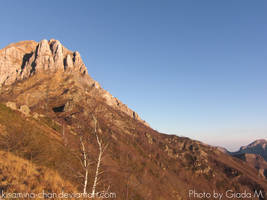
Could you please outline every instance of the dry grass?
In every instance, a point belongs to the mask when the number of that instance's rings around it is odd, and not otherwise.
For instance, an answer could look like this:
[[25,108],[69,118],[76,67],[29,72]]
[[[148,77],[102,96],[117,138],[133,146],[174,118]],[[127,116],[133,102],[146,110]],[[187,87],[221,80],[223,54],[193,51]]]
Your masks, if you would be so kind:
[[75,187],[71,185],[68,181],[63,180],[59,175],[59,174],[52,170],[44,167],[39,167],[32,163],[26,160],[16,156],[8,152],[0,151],[0,189],[5,192],[14,193],[35,193],[37,194],[44,191],[47,192],[61,193],[62,191],[71,193],[77,191]]

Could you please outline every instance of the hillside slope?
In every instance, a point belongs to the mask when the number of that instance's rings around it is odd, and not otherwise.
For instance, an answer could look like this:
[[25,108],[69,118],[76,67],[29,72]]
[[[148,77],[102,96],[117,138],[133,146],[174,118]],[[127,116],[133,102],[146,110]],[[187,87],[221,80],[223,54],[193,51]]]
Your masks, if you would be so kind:
[[[189,191],[193,189],[200,192],[210,192],[214,190],[221,192],[231,189],[237,192],[261,190],[265,194],[267,190],[267,181],[257,175],[257,170],[247,166],[245,162],[221,152],[218,149],[184,137],[162,134],[152,129],[133,111],[100,87],[89,75],[84,74],[84,70],[67,70],[66,65],[60,70],[61,63],[52,48],[44,54],[39,51],[44,42],[42,41],[33,49],[25,63],[36,63],[35,69],[41,69],[37,72],[28,74],[29,69],[23,79],[19,77],[9,84],[3,84],[0,93],[0,148],[30,161],[39,166],[47,167],[58,172],[60,176],[72,183],[79,191],[83,190],[83,177],[79,176],[75,172],[80,172],[84,175],[80,155],[83,145],[89,150],[88,155],[90,162],[88,177],[88,191],[92,191],[99,154],[99,144],[96,136],[101,139],[102,144],[108,144],[107,149],[104,153],[100,168],[103,172],[99,177],[100,181],[96,188],[97,191],[108,190],[117,193],[117,199],[124,200],[167,200],[188,199]],[[25,64],[23,70],[32,66],[32,64]],[[4,71],[5,66],[0,64],[0,69]],[[37,62],[31,56],[42,61]],[[49,59],[53,59],[53,64],[49,63]],[[42,69],[47,63],[48,69]],[[66,63],[64,55],[62,64]],[[74,55],[68,51],[67,55]],[[251,199],[265,199],[263,197]]]
[[258,170],[259,173],[262,177],[267,179],[267,163],[260,155],[254,154],[242,153],[244,154],[240,154],[234,155],[234,156],[241,159],[246,162],[252,167],[253,167]]
[[61,178],[57,173],[52,170],[48,169],[44,167],[39,167],[26,160],[16,156],[11,153],[0,151],[0,185],[1,193],[5,198],[22,199],[31,199],[30,196],[31,193],[35,195],[35,198],[42,192],[47,196],[51,194],[51,190],[52,192],[60,194],[63,190],[67,193],[77,192],[77,189],[70,184],[69,182]]

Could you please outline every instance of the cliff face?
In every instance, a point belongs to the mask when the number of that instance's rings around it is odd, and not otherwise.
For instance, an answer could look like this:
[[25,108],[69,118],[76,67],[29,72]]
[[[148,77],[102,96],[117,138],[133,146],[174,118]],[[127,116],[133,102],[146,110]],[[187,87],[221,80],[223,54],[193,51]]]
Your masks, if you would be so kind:
[[[72,75],[72,81],[78,85],[81,93],[86,91],[88,87],[92,88],[95,90],[90,94],[106,102],[108,105],[125,113],[131,117],[147,125],[149,125],[139,117],[138,114],[130,109],[118,99],[112,96],[109,92],[105,90],[94,80],[88,75],[87,69],[82,60],[80,53],[76,51],[73,52],[64,47],[58,40],[53,39],[49,40],[43,40],[38,43],[34,41],[25,41],[12,44],[1,50],[0,51],[0,87],[11,85],[16,82],[28,79],[36,75],[39,78],[34,78],[40,80],[45,76],[50,76],[51,79],[56,78],[59,80],[56,84],[60,84],[60,78]],[[36,91],[32,92],[38,95],[35,95],[36,101],[41,100],[42,94],[37,94]],[[30,104],[27,106],[35,106]]]
[[52,39],[50,41],[44,40],[38,43],[34,41],[26,41],[12,44],[5,48],[1,50],[0,55],[0,85],[10,85],[16,81],[25,79],[35,74],[36,73],[45,72],[68,71],[72,72],[77,71],[83,74],[87,74],[87,70],[80,56],[79,52],[72,52],[63,47],[59,41]]
[[13,83],[21,77],[20,75],[22,66],[23,66],[27,56],[30,57],[30,55],[34,50],[38,44],[34,41],[27,41],[25,42],[21,42],[14,44],[12,44],[1,50],[0,51],[0,87],[3,85],[9,85]]

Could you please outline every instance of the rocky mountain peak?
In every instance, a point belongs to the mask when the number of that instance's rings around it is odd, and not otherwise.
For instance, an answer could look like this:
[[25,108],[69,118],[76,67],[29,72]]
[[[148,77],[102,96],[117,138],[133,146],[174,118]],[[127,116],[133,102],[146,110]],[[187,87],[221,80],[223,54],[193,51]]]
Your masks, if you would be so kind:
[[48,42],[45,38],[44,40],[40,41],[38,45],[36,51],[37,49],[37,55],[40,56],[50,56],[52,55],[49,43]]
[[[18,80],[22,80],[36,73],[45,72],[54,72],[59,71],[74,72],[78,72],[83,75],[87,74],[87,70],[81,58],[80,54],[76,51],[72,52],[64,47],[59,41],[54,39],[48,40],[44,39],[38,43],[33,41],[26,41],[10,45],[0,51],[0,86],[5,85],[10,85]],[[28,48],[22,47],[24,46],[28,46]]]
[[[91,88],[92,91],[90,95],[102,99],[108,105],[125,113],[135,119],[147,125],[149,125],[139,117],[138,114],[130,109],[124,104],[105,90],[94,80],[88,75],[87,69],[78,51],[73,52],[64,47],[58,40],[52,39],[48,40],[44,39],[39,42],[31,41],[25,41],[9,45],[0,51],[0,91],[2,86],[8,86],[22,80],[26,80],[30,77],[37,75],[46,75],[56,77],[55,73],[61,78],[66,75],[71,75],[75,77],[72,81],[81,86],[81,94],[77,99],[81,100],[83,97],[82,93],[86,93],[87,89],[80,85],[85,85]],[[61,79],[55,83],[59,85],[64,81]],[[19,97],[24,101],[25,98]],[[27,106],[33,106],[31,103]],[[40,76],[35,79],[39,80]],[[25,97],[26,92],[23,92]],[[26,95],[32,95],[31,93]]]
[[253,142],[248,145],[240,147],[240,150],[236,152],[231,153],[232,155],[249,154],[254,154],[262,156],[265,160],[266,162],[267,160],[267,140],[263,139],[260,139]]

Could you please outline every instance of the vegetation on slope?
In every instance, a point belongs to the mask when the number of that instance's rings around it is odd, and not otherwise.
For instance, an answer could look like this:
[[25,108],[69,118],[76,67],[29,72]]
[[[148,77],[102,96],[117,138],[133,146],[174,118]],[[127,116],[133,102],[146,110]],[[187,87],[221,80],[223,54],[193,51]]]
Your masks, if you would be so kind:
[[[0,191],[1,195],[3,191],[7,198],[7,194],[12,195],[9,197],[19,197],[24,199],[28,199],[30,193],[37,195],[43,193],[48,196],[53,192],[54,193],[59,194],[63,192],[70,193],[77,191],[75,187],[70,183],[60,177],[58,173],[50,169],[44,167],[40,167],[32,163],[27,160],[20,158],[9,152],[0,151]],[[23,197],[19,195],[24,195]]]
[[[78,190],[82,191],[82,181],[74,172],[82,172],[82,167],[76,153],[80,153],[80,135],[86,139],[86,145],[90,151],[88,155],[93,164],[90,167],[88,188],[89,192],[93,183],[98,150],[96,139],[93,133],[94,127],[92,113],[96,116],[98,123],[97,129],[100,136],[109,146],[103,159],[102,168],[104,172],[102,179],[97,189],[98,191],[110,186],[110,191],[117,193],[117,199],[126,200],[144,200],[187,199],[189,189],[194,188],[199,191],[212,191],[225,192],[225,189],[232,189],[236,191],[246,190],[251,191],[258,189],[267,190],[267,183],[256,176],[257,171],[229,156],[218,151],[214,148],[188,138],[173,136],[159,133],[130,117],[124,113],[109,106],[102,98],[97,96],[97,89],[87,86],[78,86],[72,77],[62,76],[51,79],[48,74],[42,78],[33,77],[10,87],[4,87],[0,99],[3,103],[9,101],[15,102],[19,105],[23,105],[28,102],[32,114],[35,112],[40,114],[39,118],[26,117],[17,111],[12,110],[0,104],[0,123],[2,127],[9,134],[2,134],[0,141],[0,148],[27,159],[39,166],[44,166],[55,170],[65,179],[77,186]],[[29,101],[28,97],[33,94],[36,94]]]

